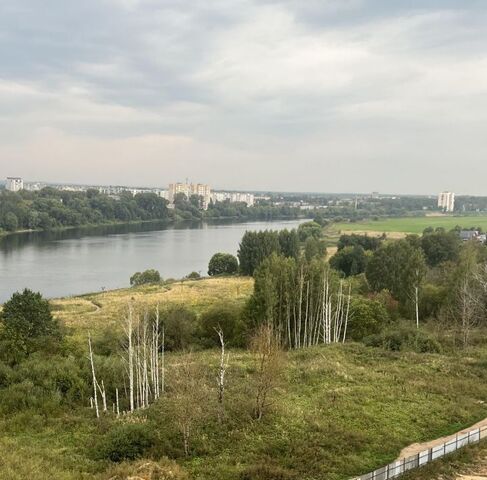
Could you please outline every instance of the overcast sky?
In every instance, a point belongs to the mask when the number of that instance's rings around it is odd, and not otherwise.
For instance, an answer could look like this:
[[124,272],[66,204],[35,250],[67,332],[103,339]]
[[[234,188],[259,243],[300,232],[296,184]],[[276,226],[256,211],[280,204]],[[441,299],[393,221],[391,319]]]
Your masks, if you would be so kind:
[[487,195],[487,6],[485,1],[451,0],[171,0],[0,0],[0,177],[18,175],[28,179],[85,183],[160,186],[187,178],[221,188],[290,191],[432,193],[442,190]]

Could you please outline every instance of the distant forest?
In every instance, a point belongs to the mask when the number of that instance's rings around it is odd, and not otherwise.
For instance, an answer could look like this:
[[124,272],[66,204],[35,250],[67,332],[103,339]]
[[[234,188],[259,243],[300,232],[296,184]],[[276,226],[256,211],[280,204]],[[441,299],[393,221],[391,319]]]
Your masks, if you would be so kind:
[[48,187],[36,192],[22,190],[16,193],[0,189],[0,231],[13,232],[23,230],[50,230],[58,228],[113,223],[122,223],[157,220],[166,220],[170,222],[187,220],[196,221],[206,219],[230,218],[237,219],[260,219],[297,218],[302,212],[297,208],[270,205],[250,207],[243,203],[216,202],[206,211],[200,210],[199,197],[187,199],[184,195],[176,200],[175,209],[168,208],[168,202],[154,193],[140,193],[133,196],[130,192],[123,193],[115,197],[100,193],[94,189],[83,192],[64,191]]

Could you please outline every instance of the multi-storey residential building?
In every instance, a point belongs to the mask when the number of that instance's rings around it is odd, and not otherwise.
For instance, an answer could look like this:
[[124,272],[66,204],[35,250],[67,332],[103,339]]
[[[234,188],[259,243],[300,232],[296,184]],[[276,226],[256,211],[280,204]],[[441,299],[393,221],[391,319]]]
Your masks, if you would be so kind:
[[211,199],[211,189],[209,185],[203,184],[195,184],[185,182],[187,183],[178,183],[170,184],[168,192],[168,198],[171,203],[174,203],[175,196],[179,193],[183,193],[189,199],[193,195],[197,195],[203,197],[203,208],[207,209]]
[[17,192],[23,189],[23,182],[22,178],[18,177],[7,177],[6,182],[6,189],[12,192]]
[[446,212],[452,212],[454,211],[455,199],[455,194],[452,192],[441,192],[438,196],[438,208],[442,209]]
[[236,202],[240,202],[245,203],[249,206],[253,206],[255,202],[255,198],[253,194],[248,193],[236,192],[213,192],[211,196],[213,202],[221,202],[228,201],[232,203]]

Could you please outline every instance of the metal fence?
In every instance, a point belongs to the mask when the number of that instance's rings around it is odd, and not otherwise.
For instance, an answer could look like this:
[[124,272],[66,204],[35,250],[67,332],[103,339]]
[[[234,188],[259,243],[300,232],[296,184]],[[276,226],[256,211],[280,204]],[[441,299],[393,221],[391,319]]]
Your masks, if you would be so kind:
[[487,427],[476,428],[464,433],[457,434],[455,438],[444,443],[423,451],[415,455],[395,461],[370,473],[357,477],[353,480],[386,480],[395,478],[410,470],[418,468],[428,463],[444,456],[470,444],[478,443],[482,439],[487,437]]

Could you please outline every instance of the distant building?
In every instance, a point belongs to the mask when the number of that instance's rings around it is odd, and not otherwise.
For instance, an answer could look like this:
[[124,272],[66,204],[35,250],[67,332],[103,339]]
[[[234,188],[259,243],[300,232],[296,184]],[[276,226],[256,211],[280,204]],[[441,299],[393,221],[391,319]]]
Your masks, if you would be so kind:
[[452,212],[454,211],[455,199],[455,194],[452,192],[441,192],[438,196],[438,207],[446,212]]
[[18,177],[7,177],[6,182],[6,189],[9,191],[13,192],[17,192],[23,189],[23,182],[22,178]]
[[207,209],[211,199],[211,189],[209,185],[203,184],[195,184],[185,182],[187,183],[175,183],[169,185],[168,194],[168,200],[172,203],[174,203],[174,200],[177,194],[182,193],[189,199],[193,195],[201,196],[203,199],[203,208]]
[[213,192],[211,196],[214,203],[219,202],[223,202],[228,201],[231,203],[245,203],[248,207],[253,206],[255,202],[255,198],[253,194],[241,192]]

